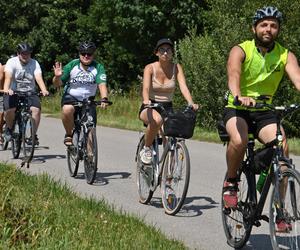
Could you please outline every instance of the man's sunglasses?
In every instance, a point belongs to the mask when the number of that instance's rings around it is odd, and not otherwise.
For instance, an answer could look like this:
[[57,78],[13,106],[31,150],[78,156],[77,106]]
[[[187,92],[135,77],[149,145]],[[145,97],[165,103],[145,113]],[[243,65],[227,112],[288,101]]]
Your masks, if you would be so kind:
[[94,54],[91,53],[80,53],[80,55],[86,57],[84,56],[90,57]]

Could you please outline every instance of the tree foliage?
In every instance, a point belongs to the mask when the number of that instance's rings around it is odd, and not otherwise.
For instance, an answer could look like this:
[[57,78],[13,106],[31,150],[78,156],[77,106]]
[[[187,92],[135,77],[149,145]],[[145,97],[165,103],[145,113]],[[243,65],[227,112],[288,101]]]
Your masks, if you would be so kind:
[[[227,89],[226,70],[226,61],[231,47],[245,40],[253,37],[251,30],[252,17],[256,9],[268,5],[275,5],[284,13],[284,20],[278,40],[283,45],[300,57],[299,41],[300,33],[300,1],[278,0],[266,1],[262,4],[260,0],[187,0],[183,1],[177,0],[134,0],[130,1],[120,0],[42,0],[38,1],[30,0],[0,1],[1,20],[0,41],[0,62],[5,62],[11,54],[15,53],[16,45],[21,41],[29,41],[34,47],[34,55],[40,63],[43,69],[45,78],[50,86],[53,73],[51,68],[56,59],[64,64],[78,55],[76,48],[79,42],[83,40],[93,40],[98,47],[97,60],[103,63],[107,71],[109,87],[116,89],[130,90],[138,81],[138,76],[142,74],[143,66],[154,60],[153,49],[157,40],[163,37],[168,37],[178,42],[177,53],[179,61],[183,64],[188,84],[196,101],[202,105],[199,124],[207,128],[212,128],[216,119],[222,114],[223,104],[223,97]],[[286,76],[275,99],[275,103],[300,102],[299,96]],[[293,135],[299,135],[296,129],[300,124],[297,114],[294,123],[287,121],[288,129]],[[181,103],[183,98],[177,97],[176,102]]]

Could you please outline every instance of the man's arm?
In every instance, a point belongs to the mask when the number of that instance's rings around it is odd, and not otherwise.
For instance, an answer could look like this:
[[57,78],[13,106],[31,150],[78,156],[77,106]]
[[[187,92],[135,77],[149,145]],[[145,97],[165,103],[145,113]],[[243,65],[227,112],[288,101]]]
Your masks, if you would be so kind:
[[288,55],[287,59],[287,63],[285,67],[285,70],[288,75],[290,79],[293,83],[296,88],[300,91],[300,70],[298,62],[296,56],[291,52],[289,52]]
[[44,96],[49,94],[49,92],[48,92],[44,81],[41,73],[36,73],[35,75],[35,79],[41,91]]
[[235,46],[231,49],[227,63],[227,71],[228,87],[231,92],[233,96],[241,96],[240,87],[240,83],[241,67],[243,60],[244,62],[245,55],[243,50],[238,46]]
[[241,72],[242,64],[245,59],[245,53],[242,48],[238,46],[235,46],[231,49],[227,63],[227,71],[228,83],[229,91],[230,89],[232,95],[235,97],[237,96],[242,106],[253,106],[257,103],[256,102],[253,98],[245,96],[241,96],[240,85]]
[[107,98],[108,96],[108,92],[107,88],[106,83],[100,83],[98,86],[102,100],[103,98]]
[[0,65],[0,90],[3,90],[4,84],[4,67],[1,63]]
[[3,89],[4,93],[13,94],[9,92],[12,92],[10,91],[9,91],[12,79],[12,73],[8,71],[5,71],[5,76],[4,85]]

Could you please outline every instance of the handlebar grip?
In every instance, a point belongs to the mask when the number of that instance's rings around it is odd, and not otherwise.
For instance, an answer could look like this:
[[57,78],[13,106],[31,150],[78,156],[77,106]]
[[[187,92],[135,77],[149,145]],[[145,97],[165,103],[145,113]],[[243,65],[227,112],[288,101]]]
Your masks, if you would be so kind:
[[241,102],[238,98],[238,96],[235,96],[233,102],[234,105],[236,106],[240,106],[241,104]]

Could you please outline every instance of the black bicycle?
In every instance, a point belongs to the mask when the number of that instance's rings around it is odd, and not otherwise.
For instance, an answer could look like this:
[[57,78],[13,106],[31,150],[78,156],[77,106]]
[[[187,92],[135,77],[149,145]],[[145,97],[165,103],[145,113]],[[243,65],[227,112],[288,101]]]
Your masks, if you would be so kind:
[[73,134],[72,133],[73,141],[73,145],[68,147],[67,148],[67,155],[68,167],[71,177],[76,177],[78,172],[79,163],[82,159],[84,163],[84,169],[86,180],[88,184],[92,184],[95,179],[97,171],[98,151],[97,143],[96,130],[96,125],[94,120],[91,114],[91,108],[101,104],[102,103],[112,104],[113,103],[107,100],[96,101],[88,99],[84,99],[86,100],[75,102],[77,103],[72,104],[75,108],[75,114]]
[[[144,146],[144,133],[141,137],[138,144],[135,159],[137,163],[137,183],[140,203],[144,204],[148,204],[150,201],[156,188],[160,185],[162,194],[162,203],[166,213],[170,215],[175,215],[181,208],[184,203],[188,189],[190,176],[190,159],[188,150],[185,143],[185,139],[177,136],[165,136],[162,130],[161,134],[156,136],[153,142],[152,149],[152,153],[153,157],[151,165],[144,165],[141,160],[139,155]],[[157,108],[164,110],[160,104],[156,103],[147,105],[147,108]],[[160,151],[160,145],[164,145]],[[182,132],[185,129],[181,128]]]
[[[242,248],[248,240],[253,226],[259,227],[261,225],[260,220],[269,222],[270,235],[273,249],[300,249],[300,175],[293,164],[291,159],[284,156],[283,147],[283,137],[280,128],[281,122],[286,115],[300,108],[300,105],[294,104],[287,106],[275,106],[264,103],[258,103],[255,108],[266,108],[274,111],[277,117],[277,124],[276,139],[272,142],[259,149],[254,149],[255,141],[253,135],[249,136],[248,145],[244,159],[238,171],[238,203],[236,208],[229,208],[225,207],[222,198],[222,217],[223,225],[228,244],[235,248]],[[271,186],[272,186],[269,211],[268,215],[262,214],[265,203]],[[223,129],[220,134],[221,139],[227,140]],[[284,227],[279,229],[278,225],[279,222],[284,222]],[[257,184],[256,182],[256,174],[261,174]],[[262,176],[266,176],[265,181],[261,181]],[[257,194],[257,188],[260,192],[259,200]]]
[[38,93],[34,92],[30,92],[14,91],[14,94],[17,95],[18,101],[16,110],[15,117],[12,129],[11,147],[13,158],[17,159],[19,156],[22,147],[23,157],[24,155],[23,162],[29,163],[32,159],[34,154],[36,135],[36,127],[34,119],[33,120],[31,109],[30,111],[29,98],[30,96],[39,95]]

